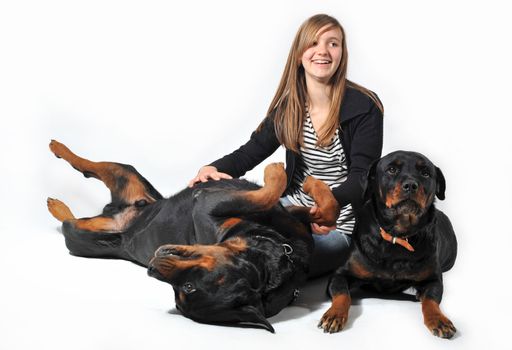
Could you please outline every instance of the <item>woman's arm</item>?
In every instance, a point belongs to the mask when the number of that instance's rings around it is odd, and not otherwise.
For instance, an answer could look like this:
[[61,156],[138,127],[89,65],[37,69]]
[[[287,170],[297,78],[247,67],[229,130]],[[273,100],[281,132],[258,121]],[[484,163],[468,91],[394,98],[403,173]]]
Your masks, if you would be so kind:
[[358,117],[352,121],[353,125],[350,126],[352,133],[352,137],[350,149],[350,162],[349,173],[346,181],[339,186],[333,189],[333,193],[341,207],[351,203],[356,206],[362,204],[362,179],[366,174],[372,162],[380,158],[382,153],[383,139],[383,115],[377,106],[373,104],[369,111],[363,116]]
[[248,142],[235,151],[213,162],[208,165],[215,167],[218,172],[228,174],[233,177],[241,177],[248,171],[252,169],[259,164],[265,159],[269,157],[280,145],[275,132],[274,123],[274,118],[270,116],[265,119],[261,128],[253,132]]

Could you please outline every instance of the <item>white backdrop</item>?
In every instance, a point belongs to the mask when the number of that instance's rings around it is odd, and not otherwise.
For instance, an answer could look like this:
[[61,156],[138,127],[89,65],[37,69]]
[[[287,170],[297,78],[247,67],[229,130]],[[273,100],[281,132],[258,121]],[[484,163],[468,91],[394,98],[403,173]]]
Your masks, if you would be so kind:
[[[255,1],[50,1],[0,1],[0,168],[0,247],[1,291],[0,295],[0,349],[146,349],[152,346],[262,349],[278,347],[410,348],[490,349],[510,346],[508,313],[512,311],[508,290],[511,248],[511,151],[509,95],[512,23],[504,1],[315,1],[311,0]],[[56,197],[68,204],[77,216],[96,215],[110,197],[101,182],[88,180],[49,153],[47,145],[52,137],[66,144],[79,155],[95,160],[111,160],[132,164],[164,194],[172,194],[184,186],[200,167],[243,144],[262,118],[275,91],[295,32],[304,20],[315,13],[327,13],[339,19],[347,32],[349,56],[349,78],[377,92],[386,107],[384,153],[398,149],[418,150],[431,158],[443,171],[447,180],[447,199],[437,205],[450,216],[459,238],[459,256],[455,268],[445,275],[445,296],[442,307],[460,331],[453,341],[445,341],[431,337],[423,326],[419,303],[368,299],[353,307],[348,330],[335,335],[324,335],[315,325],[329,304],[323,293],[325,281],[309,282],[297,304],[271,319],[278,334],[272,335],[260,330],[228,328],[200,325],[186,319],[175,312],[171,288],[146,276],[143,269],[126,262],[74,258],[67,253],[58,223],[46,212],[46,196]],[[260,182],[265,163],[246,176]],[[271,159],[283,161],[284,152],[280,149]]]

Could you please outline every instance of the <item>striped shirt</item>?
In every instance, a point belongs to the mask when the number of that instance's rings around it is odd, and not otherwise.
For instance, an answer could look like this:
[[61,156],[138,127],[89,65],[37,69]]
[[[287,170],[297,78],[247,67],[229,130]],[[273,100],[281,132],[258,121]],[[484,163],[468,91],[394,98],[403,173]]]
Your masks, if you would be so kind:
[[[290,193],[287,197],[294,205],[312,207],[314,204],[313,198],[303,191],[303,184],[306,177],[310,175],[324,182],[332,189],[338,186],[345,181],[348,175],[348,167],[344,151],[340,140],[339,129],[337,129],[331,143],[325,147],[317,146],[318,137],[312,123],[309,113],[307,113],[303,128],[304,145],[300,147],[300,153],[302,161],[298,164],[293,176],[292,183],[292,189]],[[355,223],[355,219],[351,203],[341,208],[339,216],[337,220],[337,231],[347,234],[351,234],[354,228]]]

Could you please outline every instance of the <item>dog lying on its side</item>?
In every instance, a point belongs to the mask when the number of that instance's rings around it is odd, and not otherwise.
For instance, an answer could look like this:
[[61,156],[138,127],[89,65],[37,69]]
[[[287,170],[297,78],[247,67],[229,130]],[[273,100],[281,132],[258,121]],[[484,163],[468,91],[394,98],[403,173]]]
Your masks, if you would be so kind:
[[387,155],[374,164],[369,171],[364,206],[357,210],[357,225],[354,231],[348,259],[335,273],[331,278],[328,287],[328,292],[332,299],[332,305],[322,318],[318,326],[331,333],[340,331],[346,323],[351,302],[350,290],[360,287],[383,293],[398,293],[413,286],[417,291],[417,297],[421,300],[425,326],[435,335],[444,338],[450,338],[455,334],[456,330],[452,323],[439,309],[443,291],[442,273],[450,269],[455,262],[457,251],[457,241],[451,224],[447,216],[433,206],[435,196],[442,200],[445,196],[445,180],[441,170],[433,165],[431,161],[419,153],[399,151]]
[[63,158],[86,177],[94,177],[104,182],[111,192],[112,202],[105,206],[102,214],[91,218],[75,218],[67,206],[59,200],[48,198],[49,212],[61,222],[66,244],[71,254],[86,257],[125,259],[148,267],[148,275],[173,285],[176,307],[183,315],[199,322],[238,325],[256,325],[275,332],[266,318],[277,314],[297,297],[299,287],[307,277],[313,245],[310,229],[310,221],[330,226],[335,222],[339,211],[337,203],[328,187],[320,181],[309,178],[304,187],[315,199],[319,209],[311,218],[308,208],[293,207],[285,209],[278,201],[286,186],[286,176],[282,163],[266,166],[263,187],[238,179],[205,182],[184,190],[166,199],[143,177],[132,166],[110,162],[93,162],[75,155],[64,144],[51,140],[50,149],[59,158]]

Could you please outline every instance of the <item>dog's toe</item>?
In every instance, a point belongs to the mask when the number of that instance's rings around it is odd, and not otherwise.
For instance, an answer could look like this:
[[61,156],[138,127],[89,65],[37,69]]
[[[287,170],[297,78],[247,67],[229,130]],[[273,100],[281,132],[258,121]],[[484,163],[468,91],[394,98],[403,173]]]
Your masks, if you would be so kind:
[[324,333],[336,333],[341,331],[344,327],[346,323],[348,314],[344,312],[336,312],[335,310],[329,309],[323,316],[318,325],[318,329],[319,328],[323,329]]

